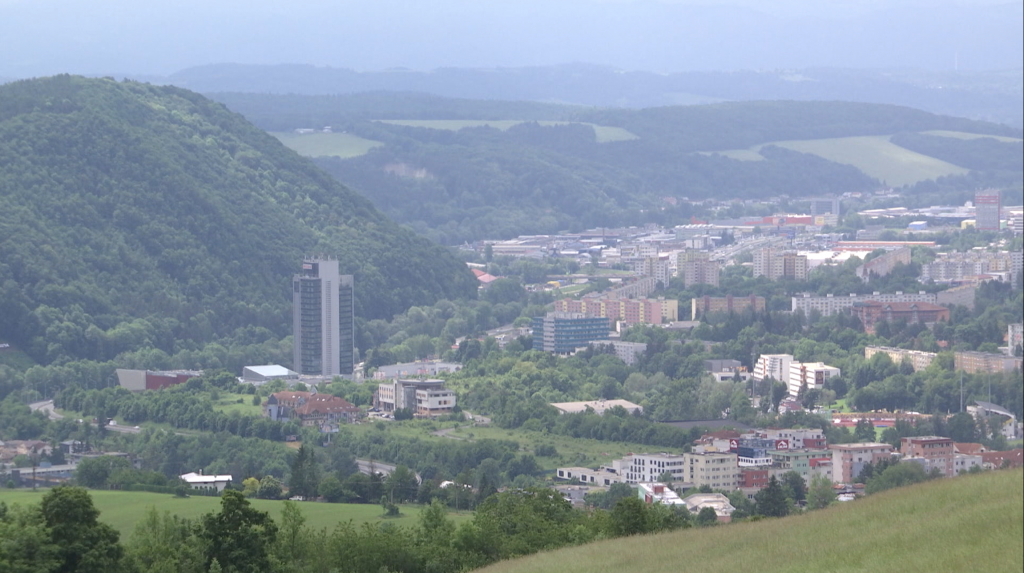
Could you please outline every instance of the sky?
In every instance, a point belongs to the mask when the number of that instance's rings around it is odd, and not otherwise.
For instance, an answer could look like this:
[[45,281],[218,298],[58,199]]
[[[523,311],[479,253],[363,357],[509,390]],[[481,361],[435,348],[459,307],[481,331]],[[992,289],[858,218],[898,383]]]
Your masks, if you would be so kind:
[[711,3],[701,0],[357,0],[145,0],[0,0],[0,77],[27,77],[57,73],[167,75],[188,67],[219,63],[277,64],[298,63],[366,70],[401,68],[428,70],[444,67],[520,67],[582,62],[655,72],[826,67],[994,70],[1019,68],[1022,64],[1022,0],[733,0]]

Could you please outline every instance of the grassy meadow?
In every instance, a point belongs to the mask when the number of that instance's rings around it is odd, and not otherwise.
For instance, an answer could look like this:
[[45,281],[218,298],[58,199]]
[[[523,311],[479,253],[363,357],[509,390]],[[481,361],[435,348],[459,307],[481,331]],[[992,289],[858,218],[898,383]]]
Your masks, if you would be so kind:
[[762,573],[904,573],[965,571],[1008,572],[1024,570],[1024,470],[1006,470],[948,479],[942,479],[902,489],[892,490],[815,512],[779,519],[605,541],[541,554],[496,564],[479,571],[485,573],[620,573],[627,570],[648,573],[676,573],[680,571],[699,571],[703,573],[733,573],[741,570]]
[[[521,120],[377,120],[383,123],[412,127],[417,127],[455,131],[466,128],[481,127],[489,127],[505,131],[514,126],[525,122]],[[584,125],[592,126],[597,143],[605,143],[638,139],[636,135],[623,128],[584,123]],[[539,125],[546,126],[567,125],[574,122],[560,121],[537,121]]]
[[[717,154],[741,161],[759,161],[764,159],[759,150],[766,145],[774,145],[795,151],[816,155],[831,161],[854,166],[866,174],[892,186],[900,186],[949,175],[967,174],[968,169],[898,146],[890,141],[889,135],[806,140],[779,141],[758,145],[753,148],[708,152],[702,154]],[[933,131],[922,133],[967,139],[990,136],[948,131]],[[991,136],[1002,141],[1019,141],[1012,138]]]
[[[154,506],[161,513],[166,511],[184,518],[196,518],[210,512],[219,511],[220,497],[195,496],[187,498],[177,498],[171,495],[154,493],[90,490],[93,501],[100,513],[100,520],[111,525],[121,533],[123,538],[127,537],[149,509]],[[408,526],[415,525],[421,509],[419,505],[402,505],[400,518],[383,518],[381,506],[374,504],[339,504],[304,502],[298,504],[306,520],[307,526],[316,529],[324,528],[333,529],[337,524],[352,520],[355,524],[385,522]],[[0,502],[25,505],[39,502],[47,490],[43,489],[34,492],[26,489],[0,490]],[[279,520],[283,507],[283,501],[252,499],[251,504],[257,509],[268,512],[274,520]],[[471,512],[453,513],[448,515],[458,522],[471,518]]]
[[331,156],[345,159],[364,155],[374,148],[384,145],[383,143],[344,133],[324,133],[298,134],[291,132],[271,132],[274,136],[287,146],[301,155],[309,157],[327,157]]
[[1005,136],[987,135],[963,132],[942,130],[930,130],[921,132],[922,134],[968,140],[987,138],[994,139],[1001,142],[1014,143],[1023,141],[1019,138]]

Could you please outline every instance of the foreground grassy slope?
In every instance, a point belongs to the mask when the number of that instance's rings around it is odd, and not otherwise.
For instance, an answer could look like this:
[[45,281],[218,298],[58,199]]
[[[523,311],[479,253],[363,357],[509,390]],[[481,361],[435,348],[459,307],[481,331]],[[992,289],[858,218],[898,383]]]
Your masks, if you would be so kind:
[[[100,510],[100,520],[113,526],[125,539],[152,506],[162,513],[168,511],[174,515],[194,519],[206,513],[219,511],[220,497],[195,496],[187,498],[177,498],[171,495],[142,492],[98,491],[93,490],[90,494],[96,507]],[[356,525],[368,522],[384,522],[407,526],[414,526],[422,507],[415,505],[401,505],[401,517],[383,519],[381,507],[375,504],[350,504],[300,503],[299,507],[306,518],[306,526],[315,529],[326,528],[330,530],[340,523],[352,520]],[[25,505],[39,502],[47,490],[0,490],[0,502]],[[254,499],[250,501],[255,508],[269,513],[274,520],[279,522],[284,502]],[[453,513],[449,515],[458,523],[469,518],[471,513]]]
[[699,571],[703,573],[743,572],[830,573],[876,572],[901,573],[971,571],[1004,572],[1023,570],[1022,540],[1024,532],[1024,472],[1015,470],[937,481],[907,489],[891,491],[810,514],[782,519],[634,538],[619,539],[532,556],[483,568],[482,573],[595,573],[633,571],[648,573],[675,573],[679,571]]

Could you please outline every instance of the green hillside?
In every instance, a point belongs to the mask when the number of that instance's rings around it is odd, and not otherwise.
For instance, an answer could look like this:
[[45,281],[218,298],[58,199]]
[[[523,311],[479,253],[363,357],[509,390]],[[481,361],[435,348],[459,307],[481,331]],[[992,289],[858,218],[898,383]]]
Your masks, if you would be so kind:
[[[306,253],[336,255],[344,272],[355,274],[358,318],[386,318],[413,305],[430,304],[441,298],[475,297],[476,280],[452,254],[390,221],[368,202],[224,106],[183,89],[101,79],[60,76],[0,85],[0,251],[0,338],[20,347],[41,364],[85,358],[102,362],[132,352],[134,364],[155,366],[235,366],[237,361],[276,359],[281,350],[274,341],[290,334],[290,280]],[[221,342],[217,358],[192,355],[213,341]],[[250,345],[250,355],[226,350],[234,345]]]
[[272,134],[288,147],[304,157],[316,157],[329,156],[343,158],[356,157],[367,153],[374,148],[383,145],[381,143],[345,133],[323,133],[299,134],[292,132],[272,132]]
[[800,573],[864,573],[875,572],[902,573],[971,571],[1002,572],[1021,571],[1024,564],[1021,542],[1024,531],[1024,472],[1007,470],[925,483],[911,488],[893,490],[810,514],[780,519],[641,537],[623,538],[540,554],[483,568],[480,573],[614,573],[637,570],[646,573],[675,573],[679,571],[700,571],[704,573],[733,573],[741,571]]

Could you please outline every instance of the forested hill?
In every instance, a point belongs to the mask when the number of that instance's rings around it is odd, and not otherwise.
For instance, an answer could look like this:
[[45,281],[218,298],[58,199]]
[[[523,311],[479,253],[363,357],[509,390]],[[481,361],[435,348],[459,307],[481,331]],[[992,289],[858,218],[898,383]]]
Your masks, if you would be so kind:
[[0,85],[0,304],[0,338],[24,348],[43,363],[80,358],[106,361],[122,353],[154,348],[171,353],[232,336],[251,344],[290,334],[290,281],[305,253],[337,256],[343,272],[355,274],[358,318],[388,318],[412,305],[429,304],[441,298],[475,297],[476,281],[462,264],[443,249],[389,221],[368,202],[224,106],[184,89],[66,76]]
[[762,199],[786,195],[793,198],[904,187],[920,183],[958,191],[987,187],[1018,188],[1024,176],[1022,131],[1008,126],[935,114],[901,106],[846,102],[757,101],[641,109],[605,109],[535,103],[449,99],[423,94],[377,92],[328,96],[249,94],[214,94],[210,95],[307,155],[343,183],[371,199],[384,213],[443,243],[651,222],[678,224],[696,214],[684,199]]

